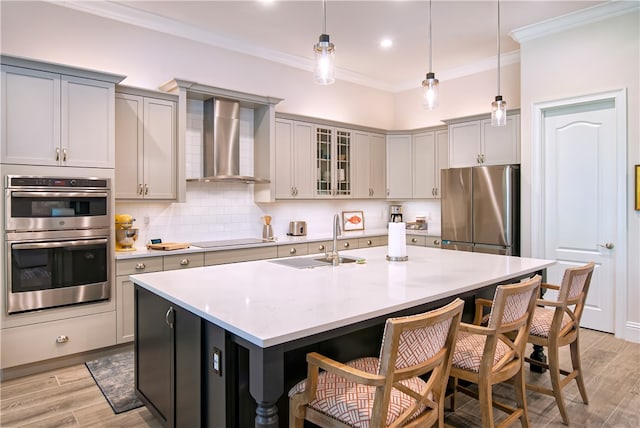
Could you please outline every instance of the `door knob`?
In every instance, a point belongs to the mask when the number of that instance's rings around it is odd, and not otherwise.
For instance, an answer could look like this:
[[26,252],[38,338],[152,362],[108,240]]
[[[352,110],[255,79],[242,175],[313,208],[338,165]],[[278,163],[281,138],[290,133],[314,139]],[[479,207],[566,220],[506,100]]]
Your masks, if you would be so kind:
[[614,244],[612,243],[608,243],[604,244],[600,244],[598,245],[604,248],[609,249],[609,250],[614,248]]

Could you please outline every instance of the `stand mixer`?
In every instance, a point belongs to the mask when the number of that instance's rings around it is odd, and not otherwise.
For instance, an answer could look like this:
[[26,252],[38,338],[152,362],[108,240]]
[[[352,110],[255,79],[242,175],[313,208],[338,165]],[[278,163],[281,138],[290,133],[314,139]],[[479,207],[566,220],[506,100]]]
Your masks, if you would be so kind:
[[138,237],[138,228],[133,228],[133,222],[135,220],[131,215],[125,214],[116,214],[115,219],[116,245],[116,251],[120,252],[133,251],[137,249],[133,246]]

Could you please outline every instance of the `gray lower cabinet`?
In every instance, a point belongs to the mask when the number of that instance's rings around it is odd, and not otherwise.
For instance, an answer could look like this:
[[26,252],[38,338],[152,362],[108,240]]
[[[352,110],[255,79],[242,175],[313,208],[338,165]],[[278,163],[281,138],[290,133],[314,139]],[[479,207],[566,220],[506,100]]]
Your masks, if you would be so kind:
[[197,316],[136,285],[135,290],[135,308],[136,314],[135,337],[135,382],[136,394],[152,413],[167,427],[202,427],[203,415],[201,403],[203,386],[202,373],[202,320]]

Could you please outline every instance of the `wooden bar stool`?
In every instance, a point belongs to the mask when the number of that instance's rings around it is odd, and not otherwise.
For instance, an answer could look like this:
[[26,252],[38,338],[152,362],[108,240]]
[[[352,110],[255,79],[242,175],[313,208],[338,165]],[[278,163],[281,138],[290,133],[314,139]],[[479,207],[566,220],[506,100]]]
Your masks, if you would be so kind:
[[[533,310],[541,281],[541,276],[537,276],[517,284],[501,285],[496,288],[493,302],[484,300],[492,305],[487,326],[461,323],[454,351],[451,372],[452,384],[451,407],[455,410],[455,394],[459,391],[478,399],[480,403],[482,423],[483,427],[494,427],[493,406],[510,414],[499,426],[508,426],[519,419],[523,427],[529,426],[525,394],[525,383],[523,367],[524,355]],[[513,382],[517,408],[510,407],[493,399],[492,389],[493,385],[508,381]],[[478,392],[459,384],[458,379],[477,384]],[[475,320],[483,319],[481,315],[476,314]]]
[[307,354],[308,376],[290,390],[290,428],[303,428],[304,419],[323,427],[343,427],[366,426],[370,428],[391,427],[428,427],[438,423],[439,427],[444,427],[444,395],[451,365],[452,350],[460,321],[464,304],[462,300],[457,299],[446,306],[423,314],[390,319],[386,321],[380,358],[362,358],[343,364],[316,353]]
[[[537,345],[546,347],[548,351],[548,364],[527,357],[525,361],[537,366],[547,368],[550,374],[552,390],[538,385],[527,384],[525,388],[554,397],[564,424],[569,425],[569,418],[567,414],[562,394],[562,389],[575,378],[583,402],[588,405],[588,400],[581,368],[579,348],[579,336],[580,322],[587,296],[595,263],[591,262],[581,267],[571,268],[566,269],[560,286],[542,283],[541,287],[558,291],[557,301],[538,299],[533,315],[528,342]],[[569,344],[572,364],[572,371],[563,370],[559,366],[559,349]]]

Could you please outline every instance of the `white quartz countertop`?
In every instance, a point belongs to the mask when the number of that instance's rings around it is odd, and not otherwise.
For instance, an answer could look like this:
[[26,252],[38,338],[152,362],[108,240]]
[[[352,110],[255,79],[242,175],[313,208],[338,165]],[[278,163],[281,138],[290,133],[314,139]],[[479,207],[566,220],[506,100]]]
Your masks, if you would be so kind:
[[387,246],[339,252],[343,256],[366,258],[366,264],[344,263],[335,267],[330,265],[308,269],[297,269],[265,260],[134,275],[130,276],[133,282],[215,324],[257,345],[265,348],[441,299],[496,283],[515,276],[531,273],[552,265],[554,261],[407,246],[408,262],[390,262],[386,260]]

